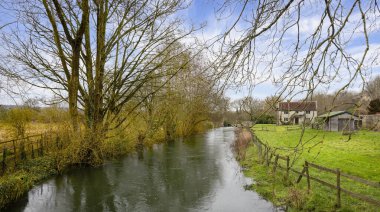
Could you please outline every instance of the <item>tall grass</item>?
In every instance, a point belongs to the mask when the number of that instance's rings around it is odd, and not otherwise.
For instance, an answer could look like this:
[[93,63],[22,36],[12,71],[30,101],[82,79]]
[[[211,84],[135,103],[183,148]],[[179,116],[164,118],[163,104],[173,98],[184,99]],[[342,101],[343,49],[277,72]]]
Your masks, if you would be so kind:
[[246,156],[246,149],[247,149],[249,144],[252,139],[252,136],[248,129],[237,128],[235,131],[235,142],[233,142],[232,146],[238,160],[244,160]]

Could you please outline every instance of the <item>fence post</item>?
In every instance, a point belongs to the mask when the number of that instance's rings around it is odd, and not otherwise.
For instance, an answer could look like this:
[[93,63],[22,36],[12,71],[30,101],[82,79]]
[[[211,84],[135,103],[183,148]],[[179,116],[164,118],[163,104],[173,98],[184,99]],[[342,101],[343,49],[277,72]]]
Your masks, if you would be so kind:
[[44,147],[42,138],[40,141],[40,152],[42,157],[44,153],[43,147]]
[[13,140],[12,143],[13,143],[14,155],[14,167],[16,170],[17,164],[17,156],[16,149],[15,140]]
[[310,179],[308,166],[308,162],[306,160],[305,162],[305,170],[307,178],[308,194],[310,191],[310,186],[311,188],[310,183]]
[[338,167],[337,172],[337,207],[340,208],[341,206],[341,194],[340,179],[340,170]]
[[266,165],[269,166],[269,157],[270,149],[268,146],[267,150],[266,159]]
[[25,144],[26,139],[25,138],[20,140],[21,141],[20,144],[20,158],[21,160],[25,160],[26,159]]
[[35,157],[34,152],[34,145],[32,141],[31,144],[31,156],[34,160]]
[[6,147],[3,147],[3,152],[2,167],[2,174],[6,173],[5,172],[6,166],[6,159],[7,151]]
[[47,140],[47,135],[45,132],[43,138],[42,143],[42,147],[46,149],[44,150],[47,151],[48,147],[48,141],[47,143],[48,138]]
[[290,166],[289,168],[290,162],[289,156],[287,156],[286,159],[286,179],[288,180],[289,176],[289,172]]
[[265,161],[267,152],[267,148],[268,147],[264,146],[264,154],[262,154],[262,159],[261,163],[263,164]]
[[273,174],[277,173],[276,172],[277,165],[279,157],[278,153],[275,157],[275,159],[273,169]]
[[304,173],[305,173],[306,168],[304,164],[304,166],[301,172],[301,173],[298,178],[296,182],[297,183],[299,183],[300,182],[302,178]]
[[259,143],[255,142],[255,144],[258,149],[258,160],[261,161],[262,157],[262,145]]

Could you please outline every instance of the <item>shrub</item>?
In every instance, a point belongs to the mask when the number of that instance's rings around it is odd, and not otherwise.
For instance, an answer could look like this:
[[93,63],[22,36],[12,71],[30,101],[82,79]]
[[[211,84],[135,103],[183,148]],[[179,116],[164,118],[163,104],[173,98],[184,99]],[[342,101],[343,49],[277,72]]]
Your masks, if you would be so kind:
[[28,123],[31,121],[33,115],[33,111],[31,109],[27,108],[13,108],[8,111],[6,117],[6,122],[9,123],[12,128],[13,132],[15,133],[16,137],[24,137],[25,135]]
[[261,115],[256,118],[256,124],[274,124],[275,122],[275,117],[271,115],[265,114],[263,115]]
[[367,107],[368,110],[368,113],[371,114],[373,114],[380,113],[380,99],[375,99],[373,100],[369,103],[368,109]]
[[292,187],[288,190],[287,200],[291,207],[299,210],[303,209],[307,201],[307,195],[305,191]]
[[232,145],[233,148],[235,153],[238,160],[244,160],[246,155],[246,150],[248,147],[249,143],[252,139],[251,133],[247,130],[238,128],[235,132],[235,141]]
[[0,121],[5,121],[5,120],[7,116],[7,110],[3,107],[0,106]]
[[41,109],[38,115],[38,120],[42,122],[49,123],[59,123],[64,121],[65,122],[69,122],[70,120],[69,114],[67,110],[54,106],[53,107],[41,108]]

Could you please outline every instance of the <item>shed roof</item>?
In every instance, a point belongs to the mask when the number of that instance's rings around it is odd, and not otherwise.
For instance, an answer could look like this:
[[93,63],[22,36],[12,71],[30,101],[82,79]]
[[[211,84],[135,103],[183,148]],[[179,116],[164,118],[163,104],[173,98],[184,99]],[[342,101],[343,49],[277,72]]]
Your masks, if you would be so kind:
[[280,102],[279,105],[279,110],[282,111],[316,111],[317,109],[317,102],[313,101],[304,101],[302,102]]
[[351,113],[347,111],[332,111],[327,113],[326,113],[322,115],[318,116],[318,118],[329,118],[343,114],[345,114],[346,113],[356,117],[358,116],[354,115]]

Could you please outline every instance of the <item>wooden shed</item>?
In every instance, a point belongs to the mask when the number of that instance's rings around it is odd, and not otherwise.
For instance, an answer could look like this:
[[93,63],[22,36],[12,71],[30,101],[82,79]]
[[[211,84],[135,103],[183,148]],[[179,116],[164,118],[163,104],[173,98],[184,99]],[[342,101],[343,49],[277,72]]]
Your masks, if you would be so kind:
[[318,119],[322,121],[324,123],[323,125],[323,129],[327,131],[353,131],[358,129],[360,124],[360,119],[359,117],[354,115],[349,112],[345,111],[332,111],[325,114],[318,116]]

